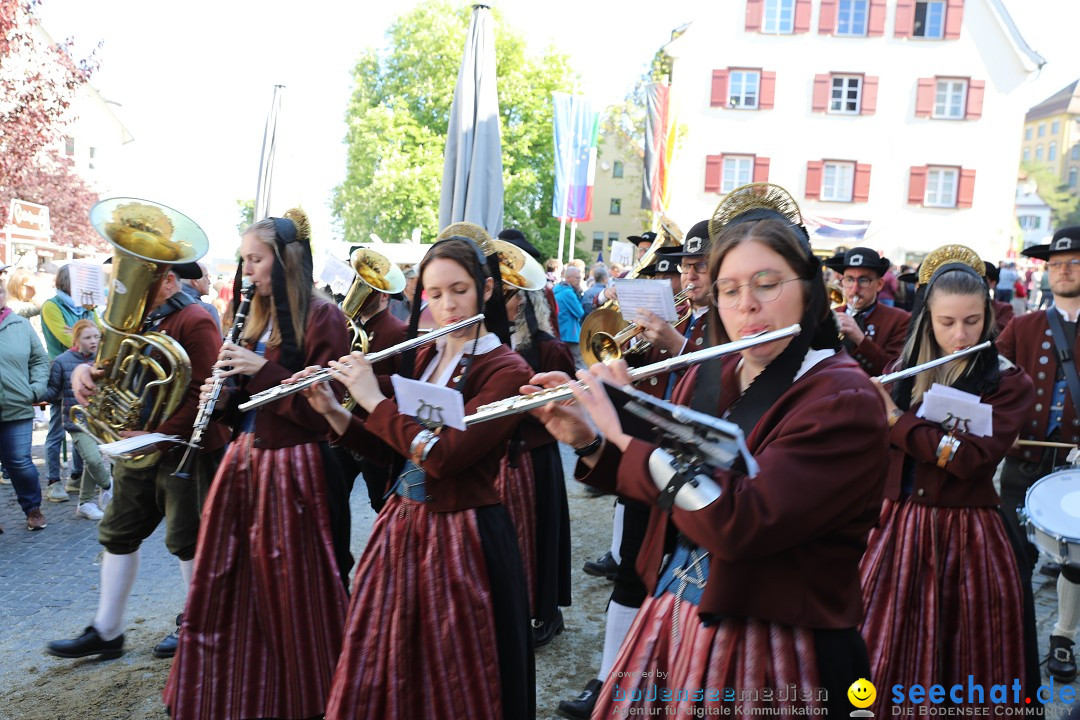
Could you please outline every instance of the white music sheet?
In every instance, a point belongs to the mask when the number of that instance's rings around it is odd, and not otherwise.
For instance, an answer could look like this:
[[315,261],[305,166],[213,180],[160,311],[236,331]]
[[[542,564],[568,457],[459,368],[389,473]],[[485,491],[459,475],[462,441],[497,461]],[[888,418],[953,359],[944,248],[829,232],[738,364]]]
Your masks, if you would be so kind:
[[675,322],[677,317],[671,283],[666,280],[636,279],[615,279],[614,283],[617,292],[620,311],[626,322],[636,322],[639,309],[645,309],[655,314],[666,322]]

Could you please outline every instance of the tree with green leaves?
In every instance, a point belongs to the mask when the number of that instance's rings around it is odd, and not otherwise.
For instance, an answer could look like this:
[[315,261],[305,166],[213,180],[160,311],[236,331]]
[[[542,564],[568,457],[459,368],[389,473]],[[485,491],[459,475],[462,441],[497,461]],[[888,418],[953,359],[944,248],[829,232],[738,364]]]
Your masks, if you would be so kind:
[[1039,196],[1050,206],[1052,213],[1052,222],[1054,227],[1063,227],[1080,224],[1080,198],[1066,184],[1062,184],[1059,178],[1048,165],[1030,162],[1021,164],[1021,169],[1035,183]]
[[[333,191],[332,208],[347,243],[363,243],[372,231],[390,242],[409,237],[417,227],[426,240],[437,234],[440,191],[449,114],[471,14],[469,6],[453,4],[447,0],[427,0],[397,19],[387,31],[388,45],[384,51],[364,50],[354,69],[355,88],[347,111],[347,169],[345,181]],[[523,36],[508,27],[495,8],[497,79],[501,123],[505,209],[504,226],[519,228],[546,257],[555,256],[560,222],[551,216],[554,175],[554,149],[551,92],[571,90],[576,78],[566,56],[547,48],[539,57],[528,54]]]

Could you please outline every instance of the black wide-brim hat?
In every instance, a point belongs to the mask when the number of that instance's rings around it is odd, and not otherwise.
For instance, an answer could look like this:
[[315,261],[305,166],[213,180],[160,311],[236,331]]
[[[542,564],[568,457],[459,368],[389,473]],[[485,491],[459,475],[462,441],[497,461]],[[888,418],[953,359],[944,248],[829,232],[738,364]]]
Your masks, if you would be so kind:
[[874,250],[863,247],[855,247],[843,253],[838,253],[823,262],[826,267],[840,273],[849,268],[860,268],[874,271],[880,276],[884,276],[891,264],[888,259],[883,258]]
[[686,234],[682,248],[676,252],[670,253],[670,256],[676,258],[690,256],[696,256],[708,254],[711,244],[711,239],[709,235],[709,220],[703,220],[693,225]]
[[1080,252],[1080,226],[1069,226],[1058,230],[1054,235],[1050,243],[1041,245],[1032,246],[1024,249],[1021,254],[1034,259],[1047,260],[1052,254],[1064,252]]
[[[188,280],[197,280],[202,278],[203,274],[202,269],[197,262],[190,262],[186,263],[174,264],[168,267],[178,278]],[[113,261],[113,257],[109,257],[101,264],[106,265],[111,265]]]
[[539,262],[541,259],[541,255],[538,249],[531,243],[526,238],[523,232],[515,228],[508,228],[503,230],[497,235],[497,239],[505,240],[520,249]]
[[626,241],[637,245],[644,244],[651,245],[655,240],[658,234],[652,231],[648,231],[641,234],[640,236],[636,235],[627,236]]
[[670,246],[657,249],[654,262],[641,270],[638,274],[641,277],[653,277],[659,274],[678,274],[678,261],[674,256],[682,249],[677,246]]

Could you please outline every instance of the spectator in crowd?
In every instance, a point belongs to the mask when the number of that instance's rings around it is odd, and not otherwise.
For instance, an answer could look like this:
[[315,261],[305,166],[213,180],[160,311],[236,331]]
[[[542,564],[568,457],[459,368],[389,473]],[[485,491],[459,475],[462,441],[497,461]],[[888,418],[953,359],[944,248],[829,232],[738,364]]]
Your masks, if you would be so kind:
[[894,306],[909,312],[912,310],[915,296],[914,268],[909,265],[904,265],[900,267],[900,272],[897,276],[897,290],[894,297],[895,301]]
[[547,277],[547,282],[549,287],[554,287],[558,282],[559,260],[552,258],[546,261],[544,265]]
[[1019,278],[1013,263],[1007,262],[1003,262],[999,264],[999,279],[997,287],[995,291],[994,299],[1003,302],[1010,303],[1013,298],[1014,286]]
[[407,323],[409,319],[411,311],[411,300],[414,295],[417,282],[417,273],[414,265],[410,264],[400,266],[406,280],[406,284],[403,292],[398,296],[391,297],[388,307],[391,315]]
[[[47,398],[49,402],[62,404],[64,428],[71,435],[74,444],[83,460],[84,466],[76,515],[97,521],[104,517],[102,507],[110,496],[111,478],[105,466],[96,441],[88,434],[80,430],[71,420],[71,409],[77,404],[71,384],[71,374],[76,366],[93,363],[102,334],[93,320],[82,319],[76,322],[72,330],[75,340],[74,346],[53,359],[49,376]],[[102,502],[95,502],[95,487],[102,490]]]
[[181,280],[181,289],[184,294],[189,296],[208,311],[217,324],[220,330],[222,326],[221,319],[221,315],[217,307],[210,303],[202,300],[202,297],[210,295],[210,281],[207,267],[203,263],[198,263],[198,266],[202,272],[202,276],[197,279],[187,279]]
[[[48,357],[30,323],[7,307],[7,291],[4,283],[0,281],[0,461],[9,474],[21,508],[26,516],[27,529],[33,531],[44,529],[47,524],[40,508],[42,498],[39,477],[31,456],[34,409],[32,405],[42,399],[46,393],[49,369]],[[0,277],[8,266],[0,264]]]
[[624,276],[627,271],[621,264],[617,263],[612,263],[609,269],[609,274],[608,272],[610,278],[620,278]]
[[1053,300],[1053,295],[1051,290],[1049,273],[1044,267],[1039,274],[1039,283],[1040,295],[1038,309],[1043,309],[1051,304]]
[[592,272],[593,284],[582,294],[581,303],[584,314],[587,315],[597,306],[597,297],[607,286],[609,282],[609,275],[607,267],[602,263],[598,263],[593,266]]
[[573,264],[569,264],[563,270],[563,281],[554,287],[555,299],[559,308],[558,319],[560,339],[568,346],[578,368],[585,367],[580,351],[579,344],[581,325],[584,314],[581,301],[581,269]]
[[18,268],[10,271],[7,282],[8,307],[14,312],[22,317],[29,318],[42,314],[40,304],[33,302],[37,290],[33,284],[34,274],[26,268]]
[[[73,346],[72,328],[78,320],[86,318],[100,324],[93,308],[86,308],[76,303],[70,295],[71,290],[69,265],[65,265],[57,271],[54,281],[56,293],[42,304],[42,330],[49,359],[53,359]],[[45,497],[52,502],[68,502],[68,491],[60,482],[61,469],[60,464],[61,447],[65,438],[61,402],[51,405],[49,427],[46,442],[46,457],[48,484]],[[78,491],[81,486],[82,460],[73,448],[71,479],[69,487],[70,491]]]
[[891,265],[883,277],[883,285],[881,290],[878,294],[878,301],[885,305],[892,306],[896,305],[895,299],[898,292],[898,283],[897,276],[895,272],[895,265]]

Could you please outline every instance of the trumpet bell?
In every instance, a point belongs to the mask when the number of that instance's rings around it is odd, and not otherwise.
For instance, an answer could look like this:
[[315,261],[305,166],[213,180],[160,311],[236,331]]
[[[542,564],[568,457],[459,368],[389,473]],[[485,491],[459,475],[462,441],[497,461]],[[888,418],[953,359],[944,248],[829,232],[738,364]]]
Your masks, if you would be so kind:
[[598,362],[607,363],[619,358],[622,354],[621,347],[615,341],[615,336],[629,325],[623,318],[619,311],[609,308],[598,308],[589,314],[582,323],[579,346],[583,359],[588,366]]

